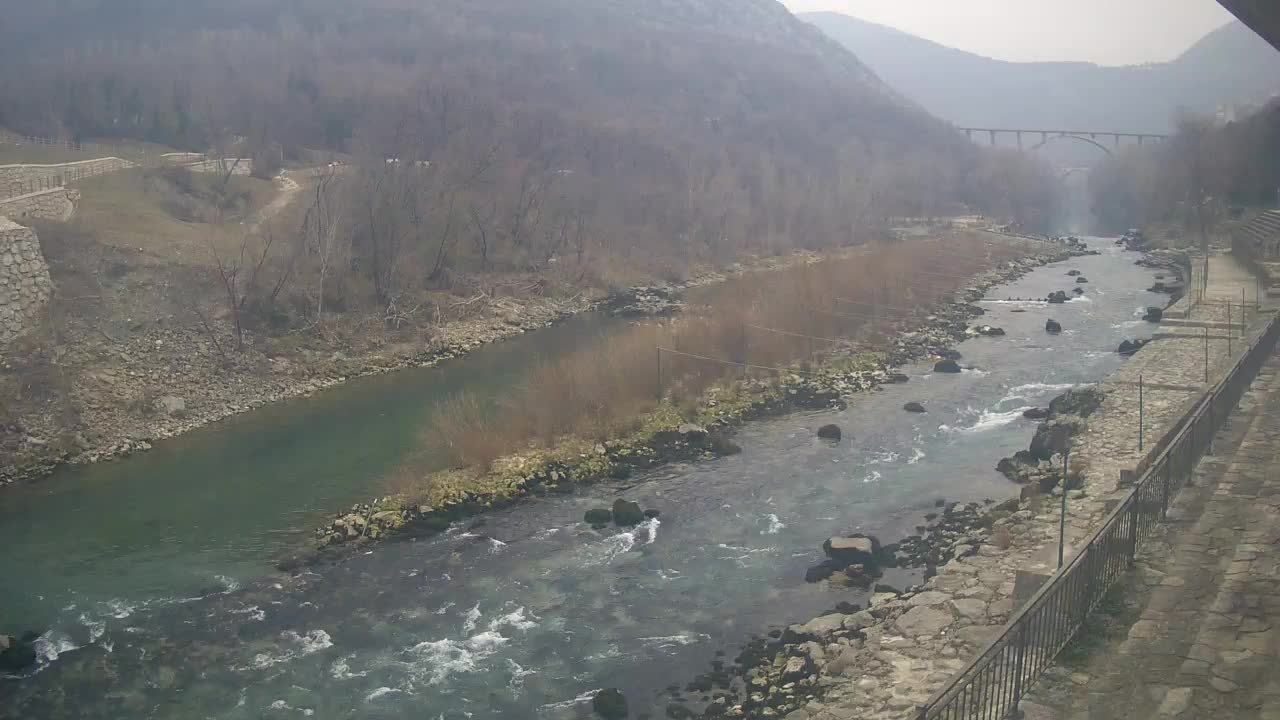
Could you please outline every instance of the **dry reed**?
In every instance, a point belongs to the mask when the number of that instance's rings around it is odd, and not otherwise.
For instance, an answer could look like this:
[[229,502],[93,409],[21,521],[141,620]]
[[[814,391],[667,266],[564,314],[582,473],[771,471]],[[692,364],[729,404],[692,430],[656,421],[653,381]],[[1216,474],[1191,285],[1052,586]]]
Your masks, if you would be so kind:
[[837,259],[735,279],[716,289],[713,300],[669,321],[639,323],[552,362],[537,366],[517,390],[490,409],[465,394],[441,404],[424,436],[437,452],[447,452],[455,464],[486,468],[497,458],[529,447],[549,447],[567,435],[600,440],[631,429],[643,415],[655,409],[661,396],[677,404],[692,403],[711,386],[730,378],[767,373],[763,368],[803,365],[835,351],[877,350],[896,326],[915,312],[953,296],[973,274],[1026,253],[1026,246],[966,234],[939,241],[920,240],[869,245]]

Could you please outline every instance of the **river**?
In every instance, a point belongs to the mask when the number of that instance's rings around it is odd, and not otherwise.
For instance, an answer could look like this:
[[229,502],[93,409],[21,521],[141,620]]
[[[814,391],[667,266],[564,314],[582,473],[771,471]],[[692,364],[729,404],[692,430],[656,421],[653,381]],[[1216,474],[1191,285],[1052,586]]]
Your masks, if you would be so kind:
[[[1143,308],[1166,300],[1145,291],[1153,274],[1107,240],[1094,241],[1103,254],[1051,265],[991,291],[984,322],[1005,328],[1006,337],[972,339],[960,345],[968,372],[935,376],[926,364],[906,369],[912,380],[858,398],[844,411],[799,414],[751,423],[737,435],[744,452],[712,461],[673,465],[565,495],[535,498],[425,540],[385,544],[335,567],[291,578],[264,572],[271,557],[298,537],[272,528],[310,528],[316,512],[349,502],[407,452],[430,401],[455,388],[482,385],[495,392],[517,380],[534,347],[552,353],[616,324],[600,318],[585,318],[482,351],[450,366],[382,377],[240,418],[112,465],[71,472],[7,498],[0,520],[2,607],[49,630],[42,639],[42,671],[2,684],[22,718],[83,717],[225,718],[584,717],[592,690],[620,686],[638,710],[665,707],[663,687],[683,683],[723,652],[731,657],[752,635],[815,615],[843,600],[866,601],[857,592],[804,583],[804,570],[821,558],[820,543],[831,535],[858,530],[892,541],[914,530],[938,498],[968,502],[1014,496],[1019,490],[992,469],[999,458],[1027,446],[1035,426],[1020,415],[1073,385],[1100,380],[1123,361],[1113,350],[1122,339],[1149,336],[1153,327],[1139,320]],[[581,514],[620,495],[660,511],[661,517],[633,530],[590,530]],[[1080,269],[1089,280],[1086,297],[1061,305],[996,301],[1001,298],[1041,296],[1074,286],[1067,269]],[[814,428],[831,421],[844,427],[845,440],[834,445],[814,439]],[[915,416],[900,409],[907,401],[923,402],[929,413]],[[1043,332],[1048,316],[1064,324],[1061,336]]]

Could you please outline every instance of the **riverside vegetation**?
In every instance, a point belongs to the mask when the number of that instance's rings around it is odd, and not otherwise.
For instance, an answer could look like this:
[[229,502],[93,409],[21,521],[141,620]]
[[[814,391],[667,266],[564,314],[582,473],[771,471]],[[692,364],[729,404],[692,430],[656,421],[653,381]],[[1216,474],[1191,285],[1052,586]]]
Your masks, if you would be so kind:
[[972,333],[971,321],[983,311],[972,304],[985,288],[1081,250],[1069,244],[1049,245],[985,234],[962,234],[942,240],[918,240],[863,248],[847,258],[781,271],[727,288],[711,303],[666,323],[640,323],[607,344],[588,348],[535,370],[526,386],[497,407],[486,407],[463,395],[448,403],[423,433],[427,443],[452,449],[458,468],[422,476],[405,466],[388,482],[393,494],[342,513],[316,533],[323,549],[314,559],[330,556],[333,546],[440,531],[457,518],[509,503],[528,493],[570,491],[574,485],[665,462],[734,452],[731,429],[750,418],[796,409],[841,406],[851,394],[907,379],[893,370],[906,362],[927,357],[957,358],[949,346]]

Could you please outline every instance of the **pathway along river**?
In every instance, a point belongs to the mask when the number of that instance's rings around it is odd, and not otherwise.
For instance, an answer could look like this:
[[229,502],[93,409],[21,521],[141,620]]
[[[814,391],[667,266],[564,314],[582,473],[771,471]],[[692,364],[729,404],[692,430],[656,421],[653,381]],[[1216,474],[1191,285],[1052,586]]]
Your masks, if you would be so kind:
[[[587,716],[590,692],[607,685],[624,688],[634,711],[665,706],[662,688],[705,670],[718,650],[731,656],[751,635],[816,615],[840,601],[865,599],[802,581],[827,536],[860,529],[891,541],[912,531],[939,498],[967,501],[1014,496],[1018,489],[992,470],[996,460],[1026,446],[1035,427],[1020,414],[1077,383],[1101,380],[1122,361],[1113,350],[1125,338],[1150,335],[1140,310],[1163,299],[1145,292],[1153,274],[1108,241],[1094,240],[1104,254],[1047,266],[990,293],[991,298],[1040,296],[1075,285],[1064,271],[1079,268],[1089,279],[1087,296],[1064,305],[988,302],[988,323],[1005,328],[1006,337],[972,339],[959,346],[971,371],[949,376],[909,367],[911,382],[859,397],[847,411],[811,413],[752,423],[739,434],[742,454],[697,464],[670,466],[567,496],[537,498],[430,539],[386,545],[316,574],[243,581],[244,588],[185,598],[213,575],[260,576],[267,555],[287,542],[264,529],[281,525],[281,507],[298,509],[300,526],[310,525],[309,510],[347,503],[361,485],[341,476],[369,477],[390,466],[411,442],[410,423],[426,400],[466,382],[500,388],[517,373],[531,347],[566,346],[600,320],[587,319],[488,350],[448,367],[381,378],[299,404],[265,410],[118,464],[70,474],[5,497],[0,534],[3,611],[47,626],[41,671],[0,684],[19,718],[290,718],[546,718]],[[661,518],[631,531],[593,531],[581,522],[583,512],[621,495],[662,511]],[[813,438],[816,426],[840,423],[846,440],[834,445]],[[1042,330],[1048,316],[1060,320],[1066,331],[1053,337]],[[908,401],[922,401],[929,413],[915,416],[900,409]]]

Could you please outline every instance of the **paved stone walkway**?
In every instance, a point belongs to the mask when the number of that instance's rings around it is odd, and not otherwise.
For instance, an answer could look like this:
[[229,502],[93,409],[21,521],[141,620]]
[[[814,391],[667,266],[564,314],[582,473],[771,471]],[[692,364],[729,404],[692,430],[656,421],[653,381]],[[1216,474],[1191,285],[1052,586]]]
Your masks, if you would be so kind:
[[1182,490],[1169,514],[1169,521],[1143,542],[1136,568],[1127,582],[1124,598],[1137,618],[1131,626],[1114,628],[1104,646],[1092,652],[1083,668],[1053,671],[1024,705],[1028,720],[1109,720],[1123,718],[1235,719],[1280,720],[1280,380],[1280,354],[1273,355],[1241,402],[1241,408],[1214,441],[1218,454],[1203,459],[1191,484]]

